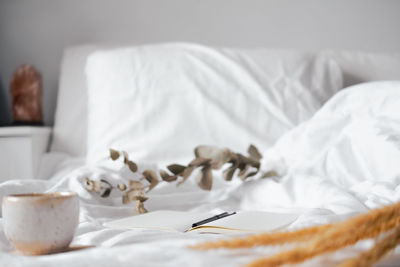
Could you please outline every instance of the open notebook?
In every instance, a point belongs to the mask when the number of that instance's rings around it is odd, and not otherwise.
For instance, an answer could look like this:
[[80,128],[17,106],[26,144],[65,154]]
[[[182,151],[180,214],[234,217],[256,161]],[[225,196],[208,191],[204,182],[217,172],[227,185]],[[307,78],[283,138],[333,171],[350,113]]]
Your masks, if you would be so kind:
[[162,210],[139,215],[133,216],[105,223],[105,227],[117,229],[148,229],[169,231],[186,232],[213,233],[243,233],[267,231],[277,230],[290,224],[295,221],[298,216],[294,214],[286,214],[255,211],[241,211],[234,214],[196,227],[192,227],[193,223],[200,221],[213,216],[214,214],[209,213],[187,212]]

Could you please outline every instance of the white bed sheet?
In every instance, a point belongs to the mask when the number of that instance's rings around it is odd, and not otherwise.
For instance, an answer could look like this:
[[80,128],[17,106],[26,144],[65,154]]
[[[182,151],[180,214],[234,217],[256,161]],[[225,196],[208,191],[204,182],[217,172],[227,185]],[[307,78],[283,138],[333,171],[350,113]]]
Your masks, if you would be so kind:
[[[81,187],[81,182],[86,176],[95,177],[103,176],[114,177],[114,170],[104,170],[110,168],[110,164],[94,167],[83,166],[71,172],[70,168],[75,168],[82,161],[66,159],[61,162],[62,167],[53,178],[48,181],[36,180],[10,181],[0,185],[0,195],[12,192],[41,192],[61,190],[73,190],[79,193],[81,200],[80,222],[72,245],[94,245],[94,248],[54,255],[30,257],[20,256],[11,254],[12,248],[6,239],[2,230],[2,224],[0,219],[0,266],[75,266],[178,266],[240,266],[262,256],[278,252],[282,248],[278,247],[257,248],[237,251],[219,250],[204,252],[187,249],[186,246],[203,241],[230,237],[220,235],[188,233],[178,233],[144,230],[120,230],[103,228],[102,222],[135,214],[132,206],[120,204],[120,197],[115,195],[109,199],[101,199],[90,194]],[[255,183],[260,182],[260,187],[265,181],[254,180],[248,184],[243,184],[237,180],[230,183],[222,182],[220,177],[216,175],[215,179],[221,182],[211,193],[199,190],[195,184],[190,180],[183,186],[169,193],[175,185],[171,184],[166,184],[153,192],[147,204],[148,210],[165,209],[190,210],[204,210],[218,212],[222,209],[233,210],[238,208],[245,209],[259,208],[256,203],[246,203],[240,199],[242,194],[249,194],[258,190],[253,188]],[[278,208],[268,207],[263,210],[299,213],[300,217],[286,229],[291,229],[341,220],[353,215],[355,211],[336,215],[332,210],[320,208]],[[353,247],[333,254],[320,257],[298,266],[332,266],[344,259],[372,245],[371,241],[364,241]],[[379,266],[395,266],[398,259],[395,255],[390,257]],[[281,191],[290,187],[287,183],[281,185]],[[283,199],[289,197],[290,191],[280,196]],[[303,186],[297,190],[304,190]]]
[[[239,266],[270,250],[258,249],[247,251],[239,251],[233,252],[220,250],[212,252],[199,252],[186,249],[187,245],[206,240],[219,238],[223,236],[186,233],[175,233],[144,230],[123,230],[107,229],[102,226],[103,222],[113,219],[129,216],[135,214],[134,210],[131,205],[124,206],[119,204],[120,199],[117,195],[109,199],[101,199],[86,192],[81,186],[81,181],[86,177],[99,177],[104,175],[113,176],[113,171],[105,171],[101,168],[110,168],[109,164],[92,168],[82,167],[71,172],[67,171],[77,165],[77,161],[64,160],[60,164],[64,166],[50,181],[11,181],[1,184],[0,191],[2,195],[11,192],[21,193],[34,191],[38,192],[62,190],[73,190],[79,193],[81,200],[80,220],[73,245],[95,245],[95,248],[55,255],[32,257],[16,256],[9,253],[12,249],[2,232],[0,236],[0,250],[1,266],[111,266],[173,266]],[[163,209],[219,211],[221,209],[235,210],[240,201],[233,194],[242,187],[241,183],[235,182],[227,184],[227,188],[214,190],[210,193],[198,190],[196,185],[189,180],[183,187],[178,188],[178,192],[168,193],[173,185],[171,184],[163,186],[153,192],[146,206],[150,210]],[[301,210],[295,210],[303,215],[293,224],[289,228],[317,223],[323,223],[336,219],[336,215],[329,211],[317,209]],[[64,175],[66,169],[68,174]]]
[[[224,182],[217,172],[213,190],[209,192],[199,190],[192,178],[182,186],[176,189],[174,184],[162,184],[152,192],[146,206],[149,210],[166,209],[208,211],[218,212],[222,210],[249,210],[254,209],[270,211],[295,212],[301,216],[287,228],[291,229],[340,220],[382,205],[400,201],[400,179],[395,174],[400,172],[400,165],[391,165],[387,168],[377,168],[373,163],[359,169],[360,159],[371,159],[370,150],[347,150],[363,141],[363,145],[380,143],[380,150],[376,152],[375,163],[383,162],[388,165],[388,159],[384,155],[397,155],[400,151],[399,140],[393,133],[400,121],[400,113],[392,112],[400,101],[400,82],[392,83],[376,83],[342,92],[331,101],[309,121],[286,135],[267,153],[263,163],[263,170],[272,168],[281,173],[283,177],[272,179],[263,179],[255,178],[243,183],[236,179],[231,182]],[[201,241],[227,237],[218,235],[187,233],[174,233],[144,230],[123,230],[107,229],[102,226],[102,222],[135,214],[133,208],[120,204],[120,197],[115,192],[109,199],[102,199],[86,191],[82,186],[82,182],[85,177],[97,178],[104,177],[113,182],[124,180],[117,172],[121,166],[113,162],[104,162],[94,166],[85,166],[83,161],[74,158],[68,159],[56,154],[48,154],[48,162],[59,162],[52,167],[57,172],[47,181],[10,181],[0,184],[0,195],[35,191],[40,192],[63,190],[72,190],[79,194],[81,201],[80,221],[73,244],[78,245],[94,245],[95,248],[61,254],[36,257],[17,256],[10,254],[11,248],[6,239],[2,230],[0,230],[0,266],[186,266],[240,266],[263,255],[268,255],[283,249],[279,247],[262,247],[245,250],[230,251],[223,249],[205,252],[189,250],[187,246]],[[372,240],[366,240],[346,249],[311,260],[299,266],[334,266],[339,262],[373,245]],[[336,117],[338,113],[356,118],[362,108],[369,110],[364,113],[364,122],[370,122],[367,126],[392,118],[392,123],[385,124],[385,131],[369,132],[360,139],[357,131],[348,131],[358,120],[346,120],[346,116]],[[372,173],[380,179],[373,179],[367,175],[361,177],[348,175],[346,180],[351,186],[345,187],[337,178],[354,165],[365,174]],[[400,249],[398,249],[377,266],[398,266]],[[324,151],[307,166],[307,153],[313,154],[313,148]],[[346,157],[328,157],[330,150],[344,153]],[[306,139],[307,128],[322,138]],[[321,127],[320,118],[328,119],[331,123],[330,127]],[[340,137],[329,143],[328,132]],[[336,171],[330,164],[332,160],[338,163]],[[138,164],[140,168],[157,167]],[[343,141],[350,142],[351,146],[343,146]],[[355,105],[354,99],[362,102]],[[292,145],[293,139],[297,142],[296,146]]]

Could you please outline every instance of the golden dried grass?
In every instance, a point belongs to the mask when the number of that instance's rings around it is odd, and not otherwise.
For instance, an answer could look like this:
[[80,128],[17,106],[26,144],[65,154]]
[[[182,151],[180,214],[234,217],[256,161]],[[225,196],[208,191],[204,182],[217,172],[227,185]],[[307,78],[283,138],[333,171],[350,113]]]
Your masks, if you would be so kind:
[[392,230],[387,237],[377,243],[371,250],[361,253],[358,258],[346,260],[342,265],[347,267],[354,266],[370,266],[377,261],[400,243],[400,203],[396,203],[349,219],[345,221],[331,224],[306,228],[291,232],[266,233],[249,236],[245,238],[235,238],[231,240],[201,243],[191,248],[202,250],[222,248],[235,249],[266,245],[274,245],[295,242],[300,242],[300,244],[292,249],[267,257],[258,259],[245,266],[257,267],[260,266],[279,266],[285,264],[294,264],[303,262],[311,258],[325,253],[332,252],[356,243],[361,240],[371,238],[376,238],[382,234]]

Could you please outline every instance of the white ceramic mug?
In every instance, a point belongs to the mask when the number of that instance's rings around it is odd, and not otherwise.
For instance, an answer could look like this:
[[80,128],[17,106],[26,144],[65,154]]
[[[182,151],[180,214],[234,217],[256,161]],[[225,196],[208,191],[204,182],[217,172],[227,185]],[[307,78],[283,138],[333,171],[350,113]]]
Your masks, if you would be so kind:
[[56,192],[52,193],[45,193],[19,194],[4,196],[2,204],[3,228],[7,238],[17,251],[27,255],[38,255],[59,252],[65,250],[69,245],[73,238],[75,230],[78,224],[79,214],[79,201],[77,195],[71,192]]

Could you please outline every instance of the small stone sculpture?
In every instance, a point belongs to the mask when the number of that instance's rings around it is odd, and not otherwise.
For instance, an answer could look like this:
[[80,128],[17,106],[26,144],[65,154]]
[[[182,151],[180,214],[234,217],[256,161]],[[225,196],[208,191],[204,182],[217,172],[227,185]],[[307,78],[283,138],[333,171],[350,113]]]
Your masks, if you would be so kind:
[[42,124],[42,117],[41,96],[42,92],[41,83],[41,76],[32,65],[22,65],[15,71],[11,81],[11,85],[10,89],[12,100],[12,105],[13,119],[15,124]]

